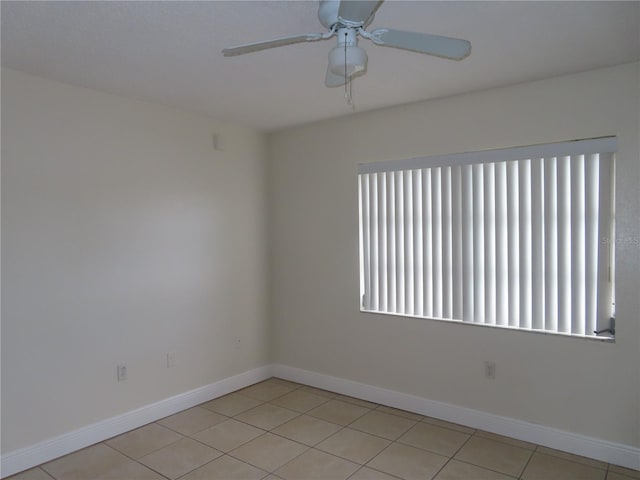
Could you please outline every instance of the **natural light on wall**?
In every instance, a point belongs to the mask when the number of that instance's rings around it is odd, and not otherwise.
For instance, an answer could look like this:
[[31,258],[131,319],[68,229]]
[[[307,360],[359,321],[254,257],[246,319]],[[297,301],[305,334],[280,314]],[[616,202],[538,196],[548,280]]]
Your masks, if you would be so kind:
[[[595,139],[359,165],[360,281],[361,309],[365,311],[449,320],[543,332],[595,337],[595,330],[608,330],[614,316],[613,252],[614,212],[614,180],[616,137]],[[613,337],[614,332],[606,331],[601,337]]]

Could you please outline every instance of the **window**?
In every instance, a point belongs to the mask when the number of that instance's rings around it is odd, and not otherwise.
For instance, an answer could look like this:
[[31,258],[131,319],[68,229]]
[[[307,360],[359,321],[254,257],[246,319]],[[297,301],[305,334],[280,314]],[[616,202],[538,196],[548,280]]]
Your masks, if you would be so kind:
[[613,250],[615,137],[359,165],[360,287],[362,311],[406,315],[544,332],[595,337],[594,331],[608,328],[614,315]]

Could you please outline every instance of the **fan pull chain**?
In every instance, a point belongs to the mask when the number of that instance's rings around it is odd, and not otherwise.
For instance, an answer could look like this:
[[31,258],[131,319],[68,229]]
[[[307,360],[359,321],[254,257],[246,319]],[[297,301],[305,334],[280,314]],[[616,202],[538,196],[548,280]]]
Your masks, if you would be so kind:
[[347,35],[345,32],[344,53],[344,74],[345,80],[344,84],[345,92],[344,96],[348,105],[351,105],[353,111],[355,111],[355,106],[352,100],[352,81],[351,76],[347,76]]

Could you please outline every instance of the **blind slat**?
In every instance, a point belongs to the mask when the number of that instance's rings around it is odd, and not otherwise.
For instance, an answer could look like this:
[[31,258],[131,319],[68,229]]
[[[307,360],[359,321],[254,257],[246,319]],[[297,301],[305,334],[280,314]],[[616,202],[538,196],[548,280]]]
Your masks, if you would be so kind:
[[585,315],[586,311],[585,304],[586,300],[585,289],[586,271],[585,258],[585,183],[584,156],[571,157],[571,274],[572,306],[571,333],[585,335]]
[[562,157],[557,159],[557,180],[558,184],[557,201],[558,261],[558,332],[569,333],[571,329],[571,235],[570,227],[571,225],[571,190],[570,157]]
[[451,184],[451,167],[444,167],[442,171],[442,249],[443,253],[442,264],[443,275],[442,280],[443,297],[442,314],[443,318],[452,318],[453,306],[453,282],[452,225],[452,214],[451,205],[452,201]]
[[414,235],[414,313],[421,316],[424,315],[424,286],[423,257],[424,248],[423,239],[423,222],[422,199],[423,192],[422,189],[422,175],[420,171],[415,171],[413,174],[413,216],[414,227],[413,231]]
[[383,312],[387,311],[388,292],[387,281],[387,244],[386,246],[387,236],[386,232],[387,226],[387,211],[386,186],[385,179],[386,173],[376,174],[377,206],[377,249],[379,258],[378,267],[378,309]]
[[404,270],[405,266],[404,257],[404,236],[405,232],[404,225],[404,191],[403,186],[404,172],[396,172],[395,179],[395,231],[396,239],[395,237],[396,291],[396,308],[399,313],[405,313],[405,274]]
[[544,209],[544,159],[537,159],[532,163],[531,170],[531,206],[532,220],[531,224],[532,238],[532,254],[531,258],[532,276],[532,328],[539,330],[544,329],[545,319],[545,311],[544,307],[545,303],[544,269],[545,265],[545,255],[544,242],[545,238]]
[[368,190],[369,182],[369,175],[364,175],[360,177],[360,194],[362,214],[361,233],[363,249],[363,266],[364,294],[363,305],[366,309],[371,309],[370,294],[371,287],[370,276],[370,269],[371,261],[369,249],[369,221],[370,217],[369,202],[369,194]]
[[599,217],[598,226],[600,238],[598,260],[598,287],[597,329],[610,328],[609,320],[614,314],[613,306],[615,302],[613,283],[615,279],[613,249],[615,242],[612,223],[613,201],[613,178],[614,164],[611,154],[600,155],[599,182]]
[[413,206],[412,171],[408,171],[403,174],[404,212],[404,260],[405,264],[404,268],[405,278],[404,282],[405,294],[404,302],[406,314],[414,314],[414,301],[413,297],[414,291],[414,271],[413,220]]
[[599,207],[599,192],[598,188],[599,180],[599,156],[592,154],[587,157],[585,163],[585,266],[586,270],[585,275],[585,293],[586,297],[585,314],[585,334],[592,336],[597,328],[598,268],[598,229]]
[[426,169],[422,171],[423,199],[423,244],[424,248],[423,255],[423,273],[425,280],[423,283],[424,293],[424,314],[427,316],[433,316],[433,266],[432,255],[433,251],[432,244],[433,237],[432,232],[432,209],[431,180],[431,169]]
[[473,165],[473,216],[473,259],[474,295],[474,323],[485,323],[485,283],[484,279],[485,275],[484,266],[485,257],[484,244],[485,239],[484,224],[484,170],[482,165]]
[[395,229],[396,225],[395,214],[396,216],[395,199],[395,172],[388,172],[386,176],[387,219],[387,238],[386,242],[387,248],[387,252],[386,256],[387,262],[387,288],[388,292],[387,299],[387,311],[392,312],[397,312],[397,306],[396,301],[397,295],[396,278],[397,280],[396,263],[396,234]]
[[431,191],[432,195],[432,242],[433,253],[432,255],[433,271],[433,311],[432,315],[436,317],[442,317],[443,291],[442,283],[443,279],[442,268],[442,257],[443,253],[442,246],[442,213],[441,190],[441,168],[432,169],[431,179],[432,183]]
[[510,292],[508,299],[508,322],[509,326],[520,327],[520,273],[519,200],[518,188],[519,184],[518,169],[518,165],[517,161],[511,161],[506,163],[507,175],[507,226],[508,248],[508,280]]
[[463,289],[464,293],[463,298],[463,320],[469,322],[474,322],[474,278],[473,274],[474,246],[473,213],[473,172],[471,166],[464,166],[462,169],[462,263]]
[[509,311],[509,299],[510,289],[508,275],[508,261],[509,257],[508,248],[507,183],[507,166],[506,162],[501,162],[496,164],[495,169],[495,210],[496,235],[496,273],[496,324],[503,326],[508,325]]
[[485,288],[485,323],[490,324],[496,324],[496,231],[495,200],[495,164],[484,164],[483,174],[484,178],[484,235],[485,239],[484,246],[484,270],[485,276],[484,280]]
[[544,159],[544,180],[545,184],[544,201],[544,226],[545,260],[544,282],[545,286],[544,296],[545,302],[545,321],[544,326],[545,330],[555,332],[558,330],[558,235],[557,227],[558,223],[557,215],[558,211],[557,202],[557,161],[555,157]]
[[519,270],[520,276],[519,286],[520,290],[520,311],[519,326],[522,328],[532,328],[532,231],[531,222],[532,218],[531,205],[531,160],[523,160],[518,162],[519,196],[519,252],[520,266]]
[[450,168],[452,172],[451,179],[451,189],[452,193],[451,198],[452,226],[452,271],[453,307],[452,318],[457,319],[463,319],[463,295],[464,291],[463,276],[463,233],[462,224],[463,220],[462,213],[462,169],[458,166],[454,166]]
[[378,296],[379,292],[378,271],[379,256],[378,245],[378,208],[376,175],[369,175],[369,208],[370,212],[369,227],[369,231],[370,271],[370,304],[372,309],[379,310],[379,305]]

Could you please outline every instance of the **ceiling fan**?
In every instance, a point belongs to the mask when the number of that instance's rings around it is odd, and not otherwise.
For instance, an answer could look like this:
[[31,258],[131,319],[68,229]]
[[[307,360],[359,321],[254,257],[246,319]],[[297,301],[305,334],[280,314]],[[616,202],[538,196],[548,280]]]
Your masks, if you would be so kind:
[[337,36],[337,45],[329,52],[329,63],[325,79],[326,87],[335,87],[345,84],[353,78],[366,73],[367,57],[365,50],[358,46],[358,36],[368,39],[377,45],[392,47],[454,60],[462,60],[470,54],[471,46],[469,41],[460,39],[422,33],[384,28],[367,31],[366,27],[373,21],[375,13],[383,0],[321,0],[318,12],[319,22],[329,30],[325,33],[315,33],[298,35],[233,47],[223,49],[223,54],[227,57],[308,41],[318,41]]

